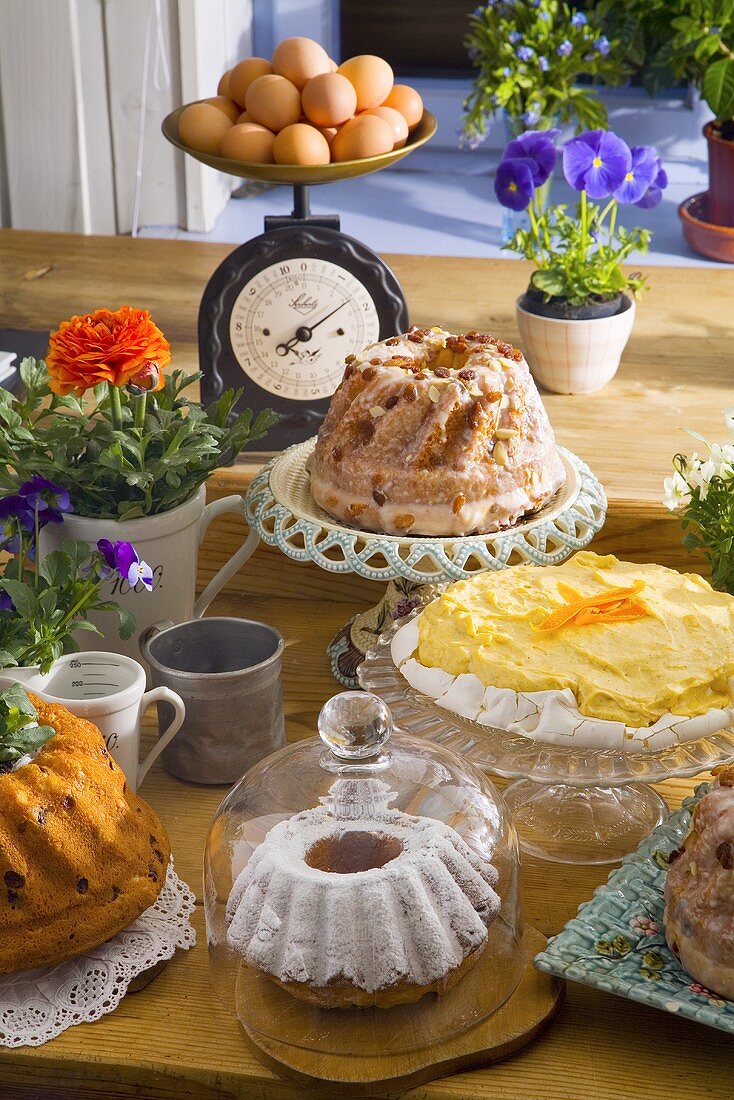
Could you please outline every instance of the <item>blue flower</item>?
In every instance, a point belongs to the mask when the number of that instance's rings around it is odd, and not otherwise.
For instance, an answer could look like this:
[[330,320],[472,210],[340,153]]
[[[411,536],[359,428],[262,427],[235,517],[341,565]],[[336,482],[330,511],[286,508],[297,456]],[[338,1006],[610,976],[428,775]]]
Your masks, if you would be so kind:
[[668,185],[668,178],[660,157],[656,154],[656,175],[651,184],[645,193],[634,205],[644,209],[651,209],[657,206],[662,200],[662,192]]
[[39,528],[49,523],[60,523],[64,520],[62,513],[67,513],[73,511],[68,490],[51,482],[39,475],[33,475],[31,479],[20,486],[17,494],[27,502],[28,508],[32,514],[38,513]]
[[625,142],[612,132],[599,129],[586,132],[566,143],[563,153],[563,170],[568,183],[577,191],[585,190],[592,200],[606,199],[622,183],[632,164],[631,152]]
[[541,11],[539,16],[543,21],[547,22],[551,22],[551,16],[550,12],[543,10],[545,11]]
[[573,46],[571,42],[566,38],[557,48],[557,54],[562,57],[569,56],[573,51]]
[[631,167],[620,184],[613,192],[613,196],[618,202],[635,204],[640,201],[653,183],[657,174],[659,157],[655,148],[651,146],[637,146],[631,148]]
[[575,11],[573,14],[570,21],[573,26],[583,26],[587,24],[587,19],[586,15],[582,12]]
[[561,132],[556,129],[551,130],[530,130],[522,134],[517,138],[509,142],[503,153],[502,162],[519,158],[530,162],[533,182],[534,188],[542,185],[549,177],[553,171],[557,160],[557,151],[554,145],[554,140]]
[[550,64],[548,58],[541,56],[538,59],[538,66],[541,72],[549,72]]
[[120,577],[128,582],[130,588],[134,588],[138,582],[142,583],[147,590],[151,592],[153,585],[153,576],[152,569],[145,561],[141,561],[135,549],[131,543],[119,540],[114,543],[107,539],[100,539],[97,543],[97,547],[108,568],[117,572]]
[[4,590],[0,590],[0,612],[7,611],[14,612],[15,608],[12,599]]
[[14,555],[19,552],[22,533],[31,533],[34,529],[34,513],[29,507],[26,499],[18,494],[10,494],[0,500],[0,549]]
[[602,56],[606,56],[610,53],[611,45],[607,37],[603,35],[593,41],[593,45],[597,52]]
[[528,127],[532,127],[536,125],[540,117],[539,111],[534,109],[528,109],[521,115],[523,124]]
[[502,205],[516,211],[521,211],[527,208],[532,198],[534,190],[533,181],[534,162],[528,158],[513,158],[500,161],[497,170],[494,183],[495,194]]
[[519,46],[516,52],[517,56],[521,61],[528,62],[533,58],[534,52],[532,48],[527,46]]
[[505,67],[503,70],[503,76],[506,78],[510,77],[512,73],[512,71],[510,67]]
[[522,36],[519,31],[515,30],[508,34],[508,39],[510,43],[514,45],[521,41]]

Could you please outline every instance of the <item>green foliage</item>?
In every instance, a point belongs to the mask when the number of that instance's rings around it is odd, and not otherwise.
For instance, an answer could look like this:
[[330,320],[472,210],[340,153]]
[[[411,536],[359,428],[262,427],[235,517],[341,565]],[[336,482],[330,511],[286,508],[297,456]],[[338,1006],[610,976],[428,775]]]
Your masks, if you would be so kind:
[[[106,386],[95,387],[95,404],[90,408],[73,395],[62,397],[51,394],[45,362],[27,358],[21,363],[21,374],[27,393],[21,399],[0,388],[0,486],[8,491],[35,473],[68,487],[75,513],[91,517],[124,519],[163,513],[185,502],[218,466],[233,461],[245,444],[262,438],[278,417],[268,409],[254,418],[250,409],[229,419],[242,391],[228,391],[208,410],[184,396],[184,390],[201,376],[177,371],[166,374],[165,388],[156,393],[117,390],[113,396]],[[114,407],[110,397],[120,398],[120,409]]]
[[616,226],[616,200],[610,200],[604,208],[588,202],[583,192],[582,197],[572,216],[563,204],[542,209],[529,207],[530,228],[517,230],[505,247],[520,253],[537,266],[530,280],[533,287],[542,292],[546,301],[556,297],[576,307],[612,298],[625,289],[635,294],[646,286],[642,275],[626,275],[621,266],[633,251],[646,251],[652,236],[648,230],[638,228],[631,230]]
[[596,13],[609,34],[619,39],[624,54],[648,91],[653,94],[680,81],[690,81],[701,88],[703,96],[720,123],[734,119],[734,0],[624,0],[601,0],[596,6]]
[[673,459],[673,465],[689,487],[689,494],[683,502],[682,526],[685,532],[683,545],[690,551],[703,551],[709,563],[714,587],[734,595],[734,453],[727,461],[715,462],[716,471],[707,481],[695,476],[701,466],[680,453]]
[[38,715],[26,692],[21,685],[17,684],[0,691],[0,765],[11,765],[23,756],[41,748],[56,732],[52,727],[38,724]]
[[[465,103],[464,135],[470,145],[478,144],[486,136],[489,117],[499,108],[504,108],[512,120],[526,129],[547,128],[557,122],[575,122],[578,131],[605,126],[606,110],[588,84],[589,79],[614,85],[624,81],[626,70],[616,41],[599,45],[604,30],[594,10],[586,12],[587,23],[572,22],[572,17],[583,18],[565,0],[517,0],[513,3],[493,1],[477,8],[469,17],[470,29],[464,41],[477,72],[473,89]],[[533,54],[525,60],[524,48]],[[586,84],[578,84],[580,78],[587,80]]]

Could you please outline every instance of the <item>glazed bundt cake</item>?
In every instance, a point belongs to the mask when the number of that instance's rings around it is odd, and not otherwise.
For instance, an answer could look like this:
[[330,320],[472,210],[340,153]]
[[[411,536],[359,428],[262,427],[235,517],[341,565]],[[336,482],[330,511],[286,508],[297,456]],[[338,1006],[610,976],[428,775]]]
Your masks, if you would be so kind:
[[681,848],[670,854],[666,883],[664,923],[667,942],[689,975],[706,988],[734,1001],[734,765],[717,768],[718,785],[703,797],[694,810],[690,831]]
[[[227,906],[228,942],[245,962],[297,997],[328,1008],[351,1005],[384,1007],[416,1001],[427,992],[444,993],[475,964],[486,944],[489,925],[500,909],[496,868],[479,859],[455,830],[436,820],[389,809],[373,794],[385,785],[368,779],[342,782],[350,788],[338,802],[301,812],[272,828],[235,881]],[[353,811],[358,806],[368,807],[367,817]]]
[[56,731],[30,762],[0,776],[0,974],[55,964],[99,944],[118,933],[154,903],[165,882],[170,855],[169,841],[154,811],[128,788],[123,771],[113,760],[97,727],[71,714],[65,707],[49,704],[29,693],[40,723]]
[[499,530],[540,509],[564,483],[565,473],[548,418],[521,351],[488,335],[471,332],[457,337],[439,328],[415,329],[369,347],[360,356],[349,356],[342,382],[334,394],[309,463],[313,498],[331,515],[353,527],[399,535],[458,536]]

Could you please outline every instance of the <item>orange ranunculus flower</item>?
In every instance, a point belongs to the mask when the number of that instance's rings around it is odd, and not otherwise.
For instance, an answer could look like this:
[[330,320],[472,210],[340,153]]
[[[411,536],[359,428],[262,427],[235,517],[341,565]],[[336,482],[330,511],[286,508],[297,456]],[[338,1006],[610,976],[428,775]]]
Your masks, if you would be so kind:
[[88,389],[104,381],[121,388],[152,363],[159,367],[156,390],[164,386],[163,368],[171,361],[170,344],[152,320],[149,311],[123,306],[114,311],[103,309],[65,321],[51,335],[46,361],[52,392],[63,396],[73,391],[80,397]]

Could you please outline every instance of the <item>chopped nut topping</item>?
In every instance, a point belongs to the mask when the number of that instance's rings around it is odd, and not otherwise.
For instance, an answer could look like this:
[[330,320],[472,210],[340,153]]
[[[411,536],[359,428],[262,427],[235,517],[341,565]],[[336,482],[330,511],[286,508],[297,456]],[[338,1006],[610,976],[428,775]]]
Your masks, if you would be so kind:
[[445,367],[441,366],[437,366],[434,370],[435,376],[441,378],[450,378],[450,371]]
[[407,402],[415,402],[418,396],[418,391],[416,386],[411,382],[404,388],[403,395]]
[[376,370],[371,366],[363,370],[361,376],[364,381],[369,381],[376,376]]
[[458,377],[463,381],[469,381],[473,380],[476,376],[476,371],[470,368],[462,368],[458,373]]
[[510,403],[510,399],[508,395],[503,393],[500,399],[500,409],[505,409],[509,407]]
[[394,520],[395,527],[399,530],[407,530],[413,526],[415,522],[415,518],[411,513],[398,515]]
[[400,341],[398,337],[391,337],[385,341],[387,346],[394,346],[398,345]]
[[507,428],[498,428],[495,432],[495,437],[500,440],[509,440],[519,433],[517,429]]
[[440,399],[440,395],[439,391],[436,386],[431,385],[428,390],[428,395],[431,401],[437,403]]
[[384,505],[387,499],[385,493],[377,489],[375,489],[372,494],[373,499],[378,506],[381,507]]
[[385,409],[391,409],[398,403],[399,397],[398,395],[391,395],[385,402]]
[[460,493],[454,499],[452,506],[452,513],[457,516],[466,503],[466,499],[464,495]]
[[352,354],[348,354],[345,358],[345,363],[347,364],[351,364],[355,362],[357,358],[356,355]]
[[378,366],[381,365],[381,361],[379,357],[372,357],[374,358],[370,359],[370,364],[374,366]]
[[376,405],[370,408],[370,415],[375,419],[385,415],[386,409],[378,405]]
[[[716,851],[716,858],[724,869],[731,870],[734,866],[734,846],[731,842],[724,841],[717,846]],[[7,882],[7,874],[6,879]]]
[[427,376],[425,372],[421,370],[417,370],[419,371],[414,372],[414,377],[420,380],[424,380]]
[[483,408],[480,401],[475,401],[469,410],[467,417],[469,426],[473,430],[477,429],[481,421],[483,414]]
[[355,369],[353,365],[346,365],[343,376],[344,380],[348,379],[353,374]]
[[423,336],[420,331],[408,333],[408,340],[415,343],[423,343]]
[[508,377],[505,381],[505,391],[509,392],[515,389],[515,381],[512,376],[508,376]]
[[689,868],[690,874],[694,877],[697,875],[698,869],[696,861],[691,861]]
[[479,386],[475,384],[469,388],[469,392],[471,396],[478,398],[482,396],[483,392]]
[[495,445],[492,454],[492,456],[497,464],[501,466],[506,466],[508,457],[507,451],[503,442],[499,440]]

